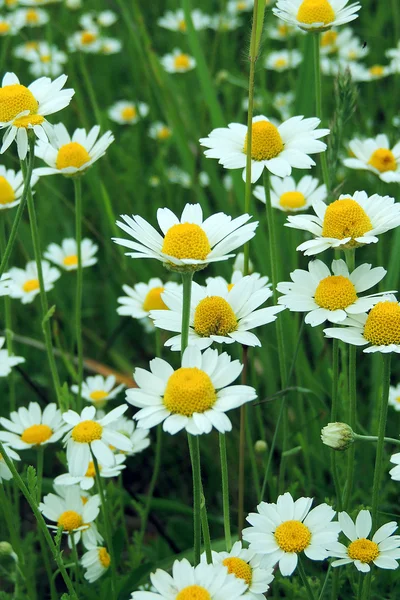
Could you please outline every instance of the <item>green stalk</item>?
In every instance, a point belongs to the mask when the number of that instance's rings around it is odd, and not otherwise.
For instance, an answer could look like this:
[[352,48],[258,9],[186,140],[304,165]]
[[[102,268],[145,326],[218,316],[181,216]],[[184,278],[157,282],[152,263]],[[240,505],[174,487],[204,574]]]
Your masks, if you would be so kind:
[[230,521],[230,512],[229,489],[229,479],[226,444],[226,439],[225,434],[219,433],[219,440],[220,453],[221,469],[222,490],[223,500],[223,510],[224,528],[226,551],[230,552],[232,545]]
[[[355,434],[354,432],[354,436],[356,441],[367,442],[376,442],[380,439],[379,438],[378,436],[370,436]],[[396,445],[400,445],[400,439],[393,438],[389,437],[384,437],[384,442]]]
[[76,233],[77,255],[78,262],[77,263],[76,301],[76,342],[78,362],[78,369],[77,376],[78,380],[77,406],[78,413],[82,408],[82,393],[83,371],[83,350],[82,327],[82,306],[83,284],[82,253],[81,249],[82,235],[82,191],[81,178],[78,176],[74,178],[75,204],[75,225]]
[[201,510],[200,514],[202,531],[203,534],[204,546],[206,557],[207,564],[212,564],[212,554],[210,534],[207,513],[206,502],[202,486],[201,488]]
[[200,563],[201,548],[201,494],[202,490],[201,477],[200,458],[199,441],[198,436],[194,436],[188,433],[188,442],[192,466],[193,486],[193,512],[194,534],[194,564],[195,566]]
[[78,586],[79,582],[79,562],[77,549],[74,536],[74,532],[73,532],[71,533],[70,534],[70,538],[72,550],[73,561],[74,565],[75,582]]
[[[338,390],[339,368],[339,340],[333,338],[332,357],[332,394],[331,417],[331,422],[336,422],[338,418]],[[331,452],[331,470],[335,488],[337,511],[341,511],[342,507],[341,490],[337,464],[337,454],[333,449]],[[338,596],[340,573],[340,569],[334,569],[332,577],[332,581],[331,600],[337,600]]]
[[190,313],[191,292],[193,276],[193,271],[182,273],[183,295],[182,323],[181,332],[181,359],[188,344]]
[[43,475],[44,452],[44,445],[39,445],[37,449],[37,467],[36,471],[37,479],[37,503],[41,502],[42,485]]
[[[321,76],[320,53],[320,33],[312,33],[313,40],[314,56],[315,87],[316,101],[316,116],[322,121],[322,91]],[[327,163],[326,152],[321,152],[320,154],[323,179],[327,189],[329,197],[330,191],[330,180]]]
[[86,65],[84,53],[80,51],[80,67],[81,71],[85,84],[86,90],[90,99],[90,100],[97,123],[103,128],[103,119],[97,100],[95,91],[92,84],[88,70]]
[[[8,355],[11,356],[13,352],[12,347],[13,336],[12,327],[11,298],[7,293],[4,297],[5,332]],[[6,240],[6,211],[4,209],[0,215],[0,254],[3,258],[7,245]],[[9,398],[10,412],[15,410],[16,406],[15,391],[15,383],[14,374],[12,371],[8,377],[9,391]]]
[[298,558],[298,570],[303,583],[305,588],[306,588],[307,593],[310,600],[315,600],[315,597],[308,581],[302,562],[300,556]]

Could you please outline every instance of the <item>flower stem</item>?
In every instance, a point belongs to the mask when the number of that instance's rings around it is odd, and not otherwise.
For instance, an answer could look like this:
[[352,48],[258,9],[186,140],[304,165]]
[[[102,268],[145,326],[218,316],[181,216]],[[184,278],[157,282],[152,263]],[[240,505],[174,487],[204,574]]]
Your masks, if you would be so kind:
[[202,490],[201,475],[199,441],[198,436],[194,436],[188,433],[188,442],[192,466],[193,484],[193,512],[194,534],[194,564],[195,566],[200,563],[201,542],[201,494]]
[[[336,422],[338,418],[338,390],[339,368],[339,341],[335,339],[333,340],[332,355],[332,377],[331,422]],[[341,505],[341,490],[337,466],[337,453],[332,450],[331,455],[331,470],[335,488],[337,508],[338,512],[342,510]]]
[[76,399],[78,413],[82,408],[82,393],[83,371],[83,351],[82,328],[82,303],[83,281],[82,256],[81,248],[82,234],[82,190],[81,179],[79,176],[74,178],[75,204],[75,223],[76,233],[77,255],[77,270],[76,293],[76,342],[78,362],[77,382],[78,388],[77,399]]
[[38,504],[41,500],[42,486],[43,474],[44,452],[44,447],[43,445],[39,445],[37,449],[37,467],[36,471],[37,479],[37,498]]
[[182,273],[183,295],[182,323],[181,332],[181,359],[188,344],[190,314],[191,292],[193,276],[193,272],[188,272],[186,273]]
[[221,465],[223,505],[224,528],[226,551],[229,553],[232,547],[232,543],[230,521],[229,485],[229,479],[226,444],[226,438],[225,434],[220,433],[219,436],[220,458]]
[[[314,60],[315,82],[316,106],[316,115],[322,122],[322,91],[321,76],[320,53],[320,33],[313,33]],[[330,191],[330,180],[327,163],[326,152],[320,152],[323,179],[329,195]]]
[[204,543],[204,547],[206,556],[207,564],[212,564],[212,555],[211,542],[208,521],[206,503],[202,486],[201,488],[201,514],[200,512],[202,530]]
[[[12,342],[13,338],[12,325],[11,300],[9,295],[7,293],[4,297],[5,334],[6,338],[8,355],[12,356]],[[7,244],[6,241],[6,225],[5,210],[0,215],[0,254],[2,258],[4,256]],[[9,389],[9,400],[10,412],[15,410],[16,406],[15,391],[15,383],[14,374],[12,371],[8,377]]]
[[[354,434],[355,440],[360,441],[368,441],[376,442],[379,440],[378,436],[369,436],[356,434],[353,432]],[[384,437],[384,442],[386,443],[390,443],[396,445],[400,445],[400,439],[392,438],[388,437]]]
[[300,557],[298,557],[298,570],[303,583],[305,588],[306,588],[308,596],[310,600],[315,600],[315,597],[308,581],[302,562]]

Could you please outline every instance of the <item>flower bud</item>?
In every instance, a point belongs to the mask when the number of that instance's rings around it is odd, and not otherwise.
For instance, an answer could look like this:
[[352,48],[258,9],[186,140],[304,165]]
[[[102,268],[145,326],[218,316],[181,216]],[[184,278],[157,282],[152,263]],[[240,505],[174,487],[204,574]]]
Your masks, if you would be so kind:
[[321,436],[322,442],[335,450],[342,451],[348,449],[351,444],[354,443],[355,437],[354,433],[351,427],[345,423],[339,422],[330,423],[322,429]]
[[255,443],[254,447],[255,453],[261,455],[266,453],[268,448],[268,447],[267,443],[263,440],[257,440]]
[[17,556],[14,551],[13,548],[9,542],[3,541],[1,542],[0,543],[0,560],[4,558],[11,558],[15,560],[17,560]]

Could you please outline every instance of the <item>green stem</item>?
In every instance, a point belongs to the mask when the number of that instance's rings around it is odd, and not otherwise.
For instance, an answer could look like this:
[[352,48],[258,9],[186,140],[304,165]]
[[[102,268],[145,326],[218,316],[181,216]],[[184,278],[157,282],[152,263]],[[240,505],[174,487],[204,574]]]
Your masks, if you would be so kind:
[[360,571],[358,578],[357,596],[357,600],[361,600],[362,598],[362,594],[365,577],[365,575],[361,572]]
[[39,503],[41,500],[42,486],[43,474],[44,452],[44,445],[39,445],[37,449],[37,467],[36,471],[37,479],[37,502]]
[[[246,442],[246,432],[247,410],[246,404],[243,404],[240,408],[240,419],[239,442],[239,456],[238,489],[238,529],[239,539],[241,539],[243,527],[244,527],[244,499],[245,477],[245,464]],[[242,346],[242,356],[243,368],[241,378],[241,384],[246,386],[247,379],[248,357],[248,346]]]
[[95,116],[97,122],[103,129],[103,120],[101,112],[99,108],[96,96],[85,61],[86,57],[85,58],[84,53],[80,52],[80,65],[87,92],[89,96]]
[[181,359],[188,344],[190,313],[191,293],[193,276],[193,272],[182,273],[183,295],[182,323],[181,332]]
[[315,597],[308,581],[302,562],[300,556],[298,559],[298,570],[303,583],[305,588],[306,588],[308,596],[310,600],[315,600]]
[[212,555],[211,542],[209,528],[207,513],[206,503],[203,488],[201,490],[201,514],[200,512],[202,530],[204,543],[204,547],[206,556],[207,564],[212,564]]
[[[331,417],[331,422],[336,422],[338,418],[338,390],[339,368],[339,341],[336,339],[333,340],[332,355],[332,394]],[[333,450],[331,453],[331,465],[332,477],[334,482],[336,497],[337,510],[342,511],[341,502],[341,489],[337,465],[337,453]]]
[[81,249],[82,241],[82,190],[81,179],[79,176],[74,178],[75,204],[75,223],[76,233],[77,255],[77,271],[76,294],[76,342],[78,362],[78,368],[77,379],[78,386],[77,401],[77,409],[79,413],[82,408],[82,394],[83,372],[83,350],[82,327],[82,306],[83,284],[82,253]]
[[223,510],[224,528],[226,551],[230,552],[232,545],[230,521],[230,512],[229,489],[229,479],[226,444],[226,438],[225,434],[219,433],[219,440],[220,453],[221,469],[222,490],[223,500]]
[[[357,441],[369,441],[376,442],[379,440],[378,436],[370,436],[355,434],[354,432],[354,436]],[[390,443],[396,445],[400,445],[400,439],[392,438],[388,437],[384,437],[384,442],[386,443]]]
[[200,563],[201,544],[201,490],[202,492],[201,475],[200,458],[199,441],[198,436],[194,436],[188,433],[188,442],[192,466],[193,486],[193,512],[194,534],[194,564],[195,566]]
[[73,560],[74,567],[75,581],[76,584],[79,584],[79,562],[77,549],[74,536],[74,532],[73,531],[70,535],[70,539],[71,543]]
[[[5,332],[8,355],[11,356],[13,352],[12,345],[13,338],[12,325],[11,298],[7,293],[4,297]],[[7,244],[6,241],[6,212],[4,209],[0,215],[0,253],[1,257],[4,256]],[[14,411],[16,407],[15,390],[15,383],[14,374],[12,371],[8,377],[9,391],[9,398],[10,412]]]
[[[316,105],[316,116],[322,121],[322,89],[321,76],[320,53],[320,33],[313,33],[314,61],[315,83]],[[330,191],[330,180],[327,162],[326,153],[325,151],[320,153],[323,178],[325,184],[329,195]]]

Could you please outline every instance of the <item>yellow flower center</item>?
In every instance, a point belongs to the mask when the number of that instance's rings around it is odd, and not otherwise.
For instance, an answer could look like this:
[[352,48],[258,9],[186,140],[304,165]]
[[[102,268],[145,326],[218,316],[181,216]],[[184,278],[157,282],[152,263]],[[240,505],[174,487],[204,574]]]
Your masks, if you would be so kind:
[[190,65],[190,60],[188,55],[183,53],[174,57],[174,65],[176,69],[188,69]]
[[399,403],[400,403],[400,396],[397,396],[395,399],[396,402]]
[[45,120],[43,116],[39,115],[26,115],[28,116],[21,117],[13,121],[13,125],[17,127],[25,128],[29,128],[29,126],[40,125]]
[[171,136],[171,132],[169,128],[165,126],[162,126],[157,133],[157,137],[158,139],[163,140],[167,139]]
[[285,210],[289,211],[293,209],[301,208],[301,207],[305,206],[306,202],[305,196],[301,192],[295,191],[290,192],[286,192],[281,195],[279,202],[280,206],[284,208]]
[[208,591],[204,588],[200,586],[196,585],[192,585],[187,587],[186,587],[180,591],[176,597],[176,600],[211,600],[211,597]]
[[130,106],[123,108],[121,112],[121,115],[124,120],[130,121],[136,118],[137,114],[137,109],[133,106]]
[[23,285],[22,288],[24,292],[28,293],[39,289],[39,280],[37,279],[29,279],[31,280],[27,280]]
[[8,23],[4,21],[0,22],[0,35],[3,34],[7,33],[10,29],[10,27],[9,23]]
[[344,309],[355,302],[357,299],[357,294],[354,286],[350,279],[341,275],[336,276],[329,276],[321,280],[316,290],[314,298],[316,303],[321,307],[330,310]]
[[223,565],[227,567],[229,573],[234,574],[237,578],[242,579],[250,586],[252,581],[252,569],[249,564],[244,561],[244,560],[237,557],[228,557],[223,560]]
[[77,512],[72,510],[69,510],[62,513],[58,520],[58,526],[62,526],[65,531],[71,532],[77,529],[82,526],[83,522],[82,517]]
[[38,425],[33,425],[24,430],[21,436],[22,441],[28,444],[39,445],[46,441],[53,435],[53,431],[48,425],[42,424],[36,424]]
[[290,30],[289,26],[285,24],[280,24],[282,25],[278,25],[278,32],[282,37],[286,37],[288,34]]
[[338,35],[339,34],[335,31],[327,31],[322,34],[321,39],[321,47],[336,46],[336,42]]
[[[96,474],[94,463],[93,461],[90,461],[89,464],[85,477],[89,477],[94,478]],[[99,467],[100,469],[100,464]]]
[[212,251],[206,233],[199,225],[190,223],[174,224],[167,232],[165,236],[162,248],[162,252],[178,259],[184,259],[205,260],[208,255]]
[[29,89],[20,84],[13,84],[0,88],[0,122],[8,122],[13,120],[20,113],[27,110],[34,114],[37,112],[39,104]]
[[395,344],[400,344],[400,305],[394,301],[383,301],[374,306],[369,313],[364,328],[363,335],[370,343],[377,346]]
[[78,262],[78,256],[76,255],[70,255],[65,257],[64,256],[63,263],[66,266],[77,266]]
[[321,23],[324,25],[330,24],[335,18],[335,13],[329,1],[327,0],[304,0],[300,6],[297,15],[297,21],[311,25],[315,23]]
[[348,550],[348,554],[350,558],[354,560],[358,560],[362,563],[366,563],[368,564],[372,562],[379,556],[379,550],[378,545],[374,542],[365,538],[361,538],[354,541],[349,545]]
[[27,23],[31,24],[35,24],[39,22],[39,16],[36,10],[28,10],[26,13],[26,19]]
[[[259,161],[272,159],[280,154],[284,147],[281,137],[277,128],[273,124],[268,121],[259,121],[252,124],[252,143],[251,156],[253,160]],[[243,153],[247,153],[247,133],[246,135],[243,149]]]
[[25,43],[25,49],[28,50],[34,50],[38,49],[39,45],[40,44],[36,41],[30,41]]
[[96,440],[100,440],[102,436],[102,432],[103,428],[99,423],[90,420],[86,420],[81,422],[74,427],[72,431],[72,438],[75,442],[82,443],[90,443]]
[[85,164],[90,161],[90,156],[86,149],[80,144],[76,142],[71,142],[62,146],[59,150],[57,155],[56,164],[56,168],[60,170],[69,167],[81,168]]
[[88,45],[92,43],[97,40],[97,36],[95,33],[88,31],[83,31],[81,35],[81,43],[84,45]]
[[228,302],[223,298],[219,296],[209,296],[200,301],[195,311],[194,320],[194,328],[197,334],[203,337],[209,337],[212,335],[218,335],[225,336],[237,329],[238,323],[235,313]]
[[352,61],[356,60],[357,58],[357,52],[354,50],[350,50],[348,53],[348,59]]
[[367,163],[376,169],[380,172],[395,171],[397,167],[397,164],[394,155],[391,150],[383,148],[379,148],[373,152],[370,159]]
[[207,373],[195,367],[186,368],[182,367],[173,373],[168,380],[163,400],[165,407],[172,413],[187,416],[191,416],[195,413],[202,413],[211,408],[214,404],[216,400],[216,392],[210,378]]
[[102,547],[98,549],[98,554],[99,560],[102,566],[106,569],[110,566],[111,562],[111,560],[110,556],[105,547]]
[[15,198],[15,194],[13,188],[4,176],[0,176],[0,204],[4,205],[13,202]]
[[148,292],[143,303],[143,309],[147,312],[151,310],[168,310],[167,306],[162,299],[161,295],[164,291],[164,287],[155,287]]
[[275,59],[274,66],[277,68],[285,67],[288,64],[286,59],[284,58],[278,58],[276,61]]
[[236,6],[238,11],[242,11],[246,9],[246,3],[244,2],[238,2]]
[[305,526],[301,521],[291,520],[281,523],[276,529],[274,533],[275,538],[279,546],[284,552],[293,553],[299,553],[309,546],[311,539],[311,533],[307,526]]
[[384,73],[384,67],[380,65],[374,65],[369,69],[369,73],[374,77],[381,77]]
[[347,245],[349,247],[354,247],[358,245],[354,240],[354,238],[361,237],[367,232],[372,229],[372,224],[368,216],[362,207],[354,200],[349,197],[344,199],[335,201],[327,207],[324,218],[323,225],[322,236],[330,238],[341,239],[349,237],[353,238]]
[[46,63],[50,62],[51,60],[51,55],[49,54],[45,55],[41,55],[40,58],[41,62]]
[[90,398],[95,402],[100,402],[107,398],[109,393],[103,390],[97,390],[90,393]]
[[179,23],[178,26],[179,31],[184,32],[186,32],[187,28],[185,20],[182,19]]

